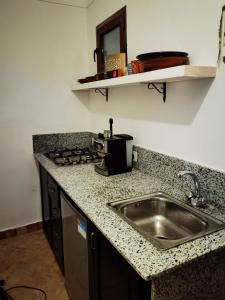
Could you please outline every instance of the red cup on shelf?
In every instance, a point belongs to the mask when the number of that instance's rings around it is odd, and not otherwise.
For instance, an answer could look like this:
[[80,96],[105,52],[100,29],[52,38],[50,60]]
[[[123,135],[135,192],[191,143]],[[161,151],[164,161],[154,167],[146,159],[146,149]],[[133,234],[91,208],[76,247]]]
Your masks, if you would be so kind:
[[143,72],[141,68],[141,66],[139,60],[133,60],[132,62],[131,60],[132,72],[134,74],[135,74]]

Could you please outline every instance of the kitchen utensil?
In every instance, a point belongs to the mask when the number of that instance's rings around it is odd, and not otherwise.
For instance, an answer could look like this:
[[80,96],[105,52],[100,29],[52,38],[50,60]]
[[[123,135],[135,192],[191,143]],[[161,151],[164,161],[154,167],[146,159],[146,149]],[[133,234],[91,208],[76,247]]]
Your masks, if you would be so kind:
[[149,71],[166,68],[187,64],[189,63],[188,57],[159,57],[157,58],[153,58],[146,60],[140,61],[140,71],[143,72]]
[[110,138],[110,130],[104,130],[104,137],[105,139]]
[[188,55],[189,54],[185,52],[173,51],[164,51],[162,52],[151,52],[138,55],[136,58],[140,60],[144,60],[153,58],[166,57],[187,57]]
[[113,119],[111,118],[109,119],[110,129],[110,138],[114,137],[113,136]]
[[77,81],[82,84],[85,83],[89,82],[88,81],[85,77],[84,79],[78,79]]
[[[109,119],[110,127],[110,131],[107,130],[107,138],[104,130],[104,135],[99,133],[97,138],[93,138],[93,146],[98,155],[98,156],[102,157],[102,161],[95,165],[95,171],[101,175],[108,176],[122,173],[126,172],[130,172],[132,169],[132,145],[133,137],[125,134],[121,134],[113,135],[113,128],[112,130],[113,119],[111,118]],[[110,134],[108,138],[109,132]]]
[[122,71],[120,69],[116,69],[118,70],[107,71],[106,75],[107,79],[119,77],[123,76],[122,75]]
[[132,65],[133,64],[129,63],[127,65],[127,74],[129,75],[133,74],[132,69]]
[[105,72],[111,71],[115,70],[120,69],[122,73],[122,75],[125,75],[126,73],[126,54],[124,53],[117,53],[115,54],[107,55],[105,58]]
[[133,60],[132,62],[131,60],[132,72],[133,74],[137,74],[138,73],[143,72],[141,68],[140,67],[140,61],[138,60]]
[[96,74],[95,75],[95,80],[98,81],[98,80],[102,80],[106,79],[106,77],[104,73],[98,73]]
[[91,82],[95,81],[95,76],[88,76],[87,78],[86,76],[87,82]]

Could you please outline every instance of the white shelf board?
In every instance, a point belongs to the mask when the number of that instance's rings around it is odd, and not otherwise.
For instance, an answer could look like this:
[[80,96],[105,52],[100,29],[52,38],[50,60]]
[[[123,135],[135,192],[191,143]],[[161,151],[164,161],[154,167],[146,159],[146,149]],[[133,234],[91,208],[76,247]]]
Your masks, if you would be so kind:
[[161,82],[172,82],[188,80],[208,78],[212,78],[216,76],[216,72],[217,68],[213,66],[199,66],[184,65],[180,66],[174,67],[142,73],[129,75],[115,78],[97,81],[82,84],[78,83],[73,85],[72,90],[75,91],[87,90],[101,88],[107,88],[119,86],[136,85],[140,83]]

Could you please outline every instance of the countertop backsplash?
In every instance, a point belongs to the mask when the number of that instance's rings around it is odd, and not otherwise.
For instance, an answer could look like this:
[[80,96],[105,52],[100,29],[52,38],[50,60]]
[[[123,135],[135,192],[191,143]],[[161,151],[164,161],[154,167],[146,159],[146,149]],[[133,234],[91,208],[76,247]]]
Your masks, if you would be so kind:
[[[193,182],[188,176],[180,179],[177,177],[177,173],[182,170],[186,170],[194,172],[200,180],[202,191],[208,193],[209,202],[216,206],[218,209],[225,208],[225,174],[221,172],[196,164],[180,159],[160,153],[134,145],[133,149],[138,152],[138,161],[134,163],[134,167],[142,172],[159,178],[163,180],[172,187],[173,187],[175,191],[179,190],[181,200],[185,201],[185,193],[193,189]],[[57,150],[70,149],[77,146],[82,148],[87,147],[91,147],[91,139],[95,134],[91,132],[76,132],[72,133],[61,133],[33,135],[33,149],[34,153],[45,153],[57,149]]]
[[138,161],[134,163],[136,168],[145,173],[159,178],[163,180],[167,183],[172,186],[176,189],[183,191],[183,195],[185,198],[185,192],[187,192],[194,188],[193,185],[193,181],[188,177],[181,178],[181,179],[177,177],[177,173],[182,170],[186,170],[194,172],[198,177],[201,184],[201,188],[203,192],[208,193],[208,201],[214,205],[218,208],[225,207],[225,173],[218,171],[196,164],[186,161],[170,156],[146,149],[134,145],[134,149],[138,154]]
[[90,147],[91,145],[91,139],[93,135],[93,133],[89,132],[76,132],[72,133],[65,133],[43,134],[39,134],[33,135],[33,152],[36,153],[45,153],[50,151],[59,150],[65,150],[66,148],[71,149],[75,147],[85,148],[86,147]]

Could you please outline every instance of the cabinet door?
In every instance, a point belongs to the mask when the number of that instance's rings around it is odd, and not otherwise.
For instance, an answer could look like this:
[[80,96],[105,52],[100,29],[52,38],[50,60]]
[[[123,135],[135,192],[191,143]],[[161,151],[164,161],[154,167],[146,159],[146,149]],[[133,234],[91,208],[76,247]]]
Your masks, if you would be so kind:
[[55,255],[57,261],[60,267],[62,272],[64,272],[63,246],[62,245],[62,228],[61,207],[59,193],[59,188],[57,184],[51,177],[44,168],[40,166],[40,171],[41,193],[42,210],[43,228],[44,232],[49,243]]
[[88,221],[88,259],[89,279],[89,290],[90,300],[100,300],[99,286],[99,282],[98,269],[99,269],[98,264],[99,260],[98,259],[98,236],[99,236],[98,232],[91,222]]
[[62,222],[61,209],[60,196],[58,184],[48,175],[48,195],[50,207],[50,215],[52,231],[52,248],[59,265],[63,273],[64,269],[63,259],[62,230]]
[[99,233],[98,250],[98,275],[99,297],[100,300],[150,300],[150,282],[146,282],[141,278],[139,276],[124,259],[114,247]]
[[44,168],[40,166],[40,174],[41,192],[42,212],[43,229],[47,239],[50,245],[52,245],[52,227],[50,213],[50,205],[48,195],[48,175]]
[[52,230],[60,235],[61,233],[62,226],[61,219],[61,206],[60,202],[59,189],[57,184],[48,174],[48,195],[50,206],[50,214],[52,225]]
[[53,244],[52,249],[54,253],[56,259],[63,274],[64,274],[64,259],[63,250],[62,241],[62,237],[57,234],[59,233],[53,232]]

